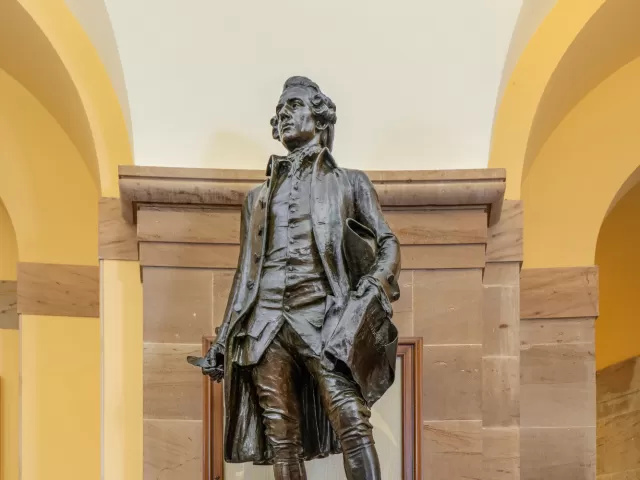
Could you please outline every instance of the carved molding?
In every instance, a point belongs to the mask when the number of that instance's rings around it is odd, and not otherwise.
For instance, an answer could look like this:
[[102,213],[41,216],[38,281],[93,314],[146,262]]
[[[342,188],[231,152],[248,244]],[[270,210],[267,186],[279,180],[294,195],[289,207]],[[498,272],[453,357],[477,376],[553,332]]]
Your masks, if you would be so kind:
[[29,263],[18,263],[17,296],[18,300],[17,307],[18,313],[25,314],[55,316],[86,317],[99,318],[99,267],[93,266]]
[[[130,223],[137,223],[137,212],[140,205],[149,204],[155,205],[160,204],[178,206],[219,206],[236,207],[240,206],[247,192],[266,178],[264,172],[253,170],[199,169],[189,168],[120,166],[119,177],[123,217]],[[505,189],[506,173],[504,169],[479,169],[475,170],[401,171],[373,171],[367,172],[377,191],[382,207],[393,208],[462,208],[479,207],[488,209],[489,225],[496,224],[500,217]]]

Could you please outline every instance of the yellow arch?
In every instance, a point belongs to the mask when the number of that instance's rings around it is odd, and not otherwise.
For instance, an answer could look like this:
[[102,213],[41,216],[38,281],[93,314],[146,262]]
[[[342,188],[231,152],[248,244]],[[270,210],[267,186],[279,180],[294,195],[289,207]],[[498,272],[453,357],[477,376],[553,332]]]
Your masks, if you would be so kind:
[[97,205],[99,194],[78,151],[52,115],[38,102],[36,98],[11,76],[0,70],[0,90],[2,97],[0,109],[0,196],[12,220],[16,235],[20,262],[30,262],[97,265]]
[[568,49],[588,22],[607,0],[560,0],[543,22],[527,46],[508,82],[494,122],[489,166],[506,168],[508,181],[506,196],[515,199],[520,198],[524,164],[530,136],[538,108],[546,88]]
[[[11,436],[2,446],[4,453],[2,469],[7,480],[17,480],[18,462],[23,480],[46,478],[98,478],[100,470],[100,379],[95,374],[100,364],[100,323],[93,318],[41,317],[23,314],[19,333],[15,330],[0,331],[0,369],[7,385],[3,413],[12,416],[3,435]],[[27,89],[0,69],[0,194],[14,227],[19,261],[26,262],[97,265],[97,205],[99,193],[79,152],[56,120]],[[20,444],[17,439],[17,404],[21,413]],[[18,365],[20,378],[20,397],[17,393]],[[59,377],[46,369],[65,373]],[[51,394],[61,388],[58,395]],[[11,444],[17,448],[7,450]]]
[[80,152],[103,196],[117,196],[117,165],[132,163],[132,152],[125,121],[115,90],[94,46],[63,0],[6,0],[0,8],[0,30],[5,38],[9,36],[11,48],[5,48],[0,56],[0,68],[4,68],[22,84],[27,87],[61,124]]
[[525,206],[525,265],[529,267],[547,267],[589,265],[595,263],[595,251],[601,225],[618,192],[632,175],[640,163],[640,136],[637,131],[640,120],[640,58],[630,63],[600,84],[571,111],[549,138],[531,168],[522,186],[522,196]]
[[640,55],[640,31],[635,23],[640,14],[640,3],[635,0],[559,0],[531,40],[520,59],[510,79],[496,117],[489,166],[507,168],[507,197],[525,200],[525,265],[543,267],[593,264],[595,260],[595,248],[601,223],[625,181],[627,190],[633,187],[630,177],[638,165],[634,155],[639,148],[620,136],[627,132],[630,138],[636,137],[627,121],[634,121],[635,95],[633,84],[636,74],[633,60]]

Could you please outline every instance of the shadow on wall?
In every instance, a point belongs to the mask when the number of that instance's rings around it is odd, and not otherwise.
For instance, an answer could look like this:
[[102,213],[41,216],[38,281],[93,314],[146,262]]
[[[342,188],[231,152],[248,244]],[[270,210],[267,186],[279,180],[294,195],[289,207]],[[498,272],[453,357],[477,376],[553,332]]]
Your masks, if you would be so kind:
[[640,248],[640,184],[636,184],[617,203],[603,222],[596,248],[596,263],[599,267],[600,279],[600,316],[597,322],[596,334],[597,368],[599,370],[640,354],[640,294]]

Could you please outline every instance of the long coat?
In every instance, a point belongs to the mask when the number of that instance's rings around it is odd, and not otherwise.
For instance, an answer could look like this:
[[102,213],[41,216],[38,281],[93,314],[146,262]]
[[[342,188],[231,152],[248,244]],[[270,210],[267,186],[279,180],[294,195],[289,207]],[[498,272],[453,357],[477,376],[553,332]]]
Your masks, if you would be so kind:
[[[314,164],[311,183],[311,204],[313,235],[332,293],[333,306],[328,310],[324,323],[335,323],[349,305],[353,289],[344,252],[344,236],[347,219],[354,219],[373,232],[377,246],[375,261],[369,273],[375,280],[381,295],[390,302],[398,298],[397,280],[400,269],[400,252],[399,243],[385,221],[373,186],[364,172],[339,168],[328,150],[324,149],[319,154]],[[267,181],[249,192],[242,207],[240,237],[240,254],[224,318],[218,333],[218,340],[225,348],[224,396],[226,409],[224,451],[225,461],[232,463],[252,462],[258,464],[271,464],[272,455],[264,431],[261,412],[249,369],[240,367],[234,361],[246,322],[255,303],[266,247],[267,219],[274,182]],[[323,409],[314,382],[306,382],[301,397],[304,418],[302,428],[305,458],[310,459],[340,452],[340,445]],[[279,156],[270,159],[267,177],[271,174],[272,164],[277,163]]]

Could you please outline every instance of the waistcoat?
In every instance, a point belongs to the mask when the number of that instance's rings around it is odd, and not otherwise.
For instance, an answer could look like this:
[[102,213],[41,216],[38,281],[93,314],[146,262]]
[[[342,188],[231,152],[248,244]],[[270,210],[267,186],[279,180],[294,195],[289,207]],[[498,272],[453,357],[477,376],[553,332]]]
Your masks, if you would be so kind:
[[[247,333],[256,339],[269,322],[289,323],[311,349],[319,355],[321,347],[321,329],[325,315],[326,296],[331,290],[313,236],[310,195],[314,156],[293,163],[287,160],[280,160],[271,180],[276,182],[271,199],[267,225],[267,239],[265,255],[256,303]],[[277,334],[278,329],[273,329],[273,335]]]

